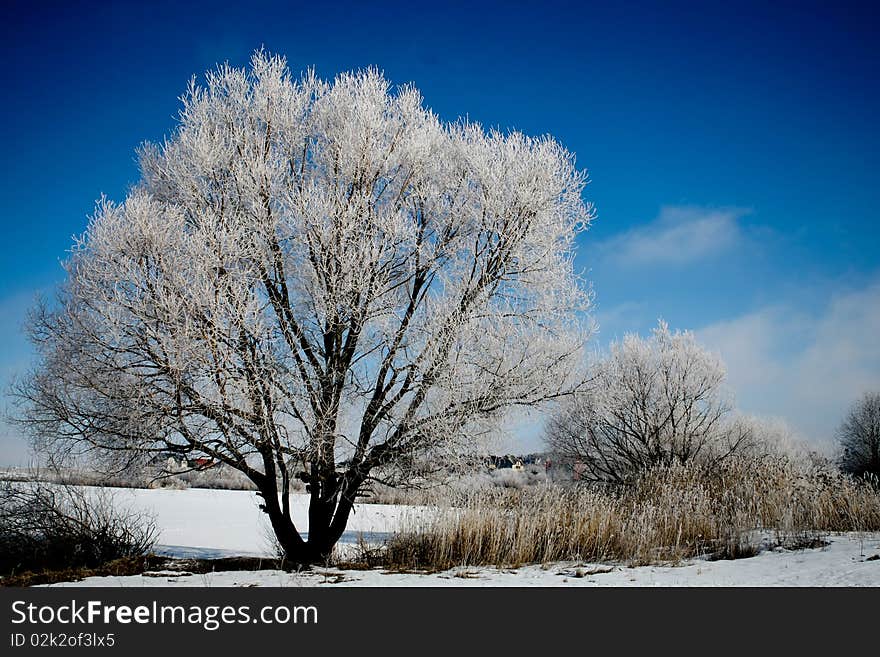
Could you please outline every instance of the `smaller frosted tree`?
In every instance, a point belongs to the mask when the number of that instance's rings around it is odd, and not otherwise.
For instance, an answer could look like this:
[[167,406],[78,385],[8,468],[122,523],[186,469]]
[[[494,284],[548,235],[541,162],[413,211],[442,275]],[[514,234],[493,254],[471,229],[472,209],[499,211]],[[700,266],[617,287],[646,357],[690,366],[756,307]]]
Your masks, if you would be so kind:
[[880,478],[880,393],[865,393],[859,401],[852,406],[842,422],[837,435],[841,449],[840,466],[844,471],[857,476],[871,475],[876,478]]
[[548,423],[545,438],[549,449],[565,460],[577,463],[578,476],[588,480],[621,483],[630,475],[657,465],[668,465],[696,460],[719,461],[745,444],[750,433],[727,419],[731,407],[722,390],[726,372],[721,360],[698,344],[691,332],[672,332],[662,320],[647,339],[632,334],[611,346],[610,353],[595,364],[591,386],[564,403]]

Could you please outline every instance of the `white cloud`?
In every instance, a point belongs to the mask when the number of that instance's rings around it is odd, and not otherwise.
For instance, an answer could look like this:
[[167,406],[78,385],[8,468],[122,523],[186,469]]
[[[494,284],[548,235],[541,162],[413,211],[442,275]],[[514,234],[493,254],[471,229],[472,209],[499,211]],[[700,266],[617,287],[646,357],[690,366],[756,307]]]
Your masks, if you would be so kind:
[[696,332],[701,341],[721,354],[728,367],[730,384],[736,393],[739,407],[746,411],[783,417],[804,436],[818,443],[832,443],[835,430],[848,407],[866,391],[880,389],[880,279],[862,288],[834,294],[818,312],[811,312],[788,305],[768,307],[735,319],[710,325]]
[[597,245],[599,255],[621,266],[638,267],[649,265],[684,265],[724,252],[741,242],[743,234],[738,220],[747,212],[739,208],[711,209],[695,207],[668,206],[661,209],[659,216],[651,223],[614,236]]

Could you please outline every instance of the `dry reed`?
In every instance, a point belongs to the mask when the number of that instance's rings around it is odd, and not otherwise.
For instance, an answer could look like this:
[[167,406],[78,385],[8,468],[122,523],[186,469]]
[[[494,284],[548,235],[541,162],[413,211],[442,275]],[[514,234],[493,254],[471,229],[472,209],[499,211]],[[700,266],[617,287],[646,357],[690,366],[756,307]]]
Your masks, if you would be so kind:
[[521,489],[487,489],[463,496],[432,516],[415,520],[389,541],[381,553],[381,564],[389,568],[438,570],[467,565],[514,566],[565,560],[627,562],[631,564],[663,563],[691,557],[732,558],[754,554],[762,542],[789,547],[817,544],[825,532],[880,530],[880,495],[876,489],[822,464],[804,464],[780,457],[763,459],[735,458],[713,468],[691,464],[656,468],[616,488],[604,486],[559,487],[551,485]]

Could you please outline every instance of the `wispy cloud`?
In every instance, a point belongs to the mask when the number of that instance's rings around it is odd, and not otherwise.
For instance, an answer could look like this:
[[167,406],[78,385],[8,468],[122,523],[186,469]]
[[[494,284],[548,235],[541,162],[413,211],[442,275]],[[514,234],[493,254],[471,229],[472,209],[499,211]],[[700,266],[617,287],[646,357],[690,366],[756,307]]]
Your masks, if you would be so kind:
[[598,341],[602,343],[612,340],[621,338],[628,332],[638,332],[639,327],[647,321],[651,326],[656,319],[643,302],[633,301],[626,301],[619,304],[606,307],[597,303],[595,315],[598,331]]
[[790,304],[767,307],[729,321],[715,323],[697,332],[700,340],[721,354],[728,366],[729,382],[737,394],[739,406],[750,412],[782,416],[805,436],[818,443],[829,444],[846,409],[867,390],[880,390],[880,283],[880,278],[865,286],[836,294],[818,311],[811,312]]
[[654,265],[683,265],[695,262],[726,251],[740,243],[743,238],[743,232],[738,220],[748,212],[740,208],[711,209],[685,206],[668,206],[661,209],[659,216],[650,223],[611,237],[597,245],[598,256],[619,266],[630,267],[642,267]]

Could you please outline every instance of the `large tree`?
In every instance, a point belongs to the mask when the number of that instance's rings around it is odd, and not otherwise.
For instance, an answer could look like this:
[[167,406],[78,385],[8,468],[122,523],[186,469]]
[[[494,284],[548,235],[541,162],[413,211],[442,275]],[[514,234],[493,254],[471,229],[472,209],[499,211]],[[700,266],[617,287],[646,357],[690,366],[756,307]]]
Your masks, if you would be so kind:
[[[551,138],[489,132],[469,122],[444,123],[426,109],[414,87],[392,88],[376,70],[342,75],[327,83],[310,73],[293,80],[283,59],[257,52],[246,71],[224,65],[187,89],[175,132],[161,145],[146,145],[140,152],[141,179],[121,205],[102,200],[66,265],[67,279],[57,302],[35,311],[31,330],[41,364],[20,387],[30,428],[54,447],[77,446],[117,455],[175,452],[205,456],[240,470],[254,482],[281,546],[290,560],[303,564],[326,558],[344,531],[357,495],[376,473],[393,481],[406,481],[421,453],[453,450],[512,405],[533,405],[572,391],[588,327],[584,315],[590,296],[573,271],[573,239],[592,220],[592,208],[581,200],[586,175],[576,169],[572,155]],[[307,540],[291,519],[289,492],[294,475],[307,480],[310,500]]]

